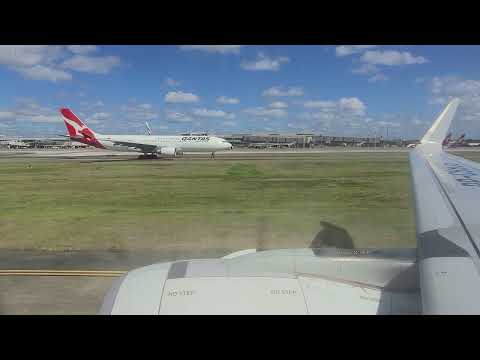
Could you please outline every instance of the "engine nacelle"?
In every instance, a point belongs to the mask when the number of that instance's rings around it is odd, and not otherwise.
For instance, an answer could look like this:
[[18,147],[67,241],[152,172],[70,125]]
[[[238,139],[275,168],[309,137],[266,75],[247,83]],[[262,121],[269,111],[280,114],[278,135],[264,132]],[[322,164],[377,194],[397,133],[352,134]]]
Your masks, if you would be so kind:
[[166,156],[174,157],[181,156],[183,155],[183,151],[180,149],[179,148],[165,147],[166,148],[161,148],[158,152],[158,154]]

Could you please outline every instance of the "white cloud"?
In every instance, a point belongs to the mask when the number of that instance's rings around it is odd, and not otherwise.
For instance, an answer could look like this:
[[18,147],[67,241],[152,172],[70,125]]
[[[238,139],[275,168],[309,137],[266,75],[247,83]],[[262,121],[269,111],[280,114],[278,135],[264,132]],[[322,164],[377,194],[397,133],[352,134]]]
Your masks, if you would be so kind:
[[414,119],[413,118],[412,123],[417,126],[422,126],[427,125],[429,124],[425,121],[422,121],[418,119]]
[[15,118],[15,113],[11,111],[0,111],[0,120],[11,120]]
[[476,97],[480,96],[480,80],[468,80],[462,79],[458,77],[434,77],[431,82],[431,87],[432,93],[437,94],[441,94],[451,96],[465,97],[472,96]]
[[291,87],[284,89],[286,88],[280,87],[271,87],[263,92],[262,94],[263,96],[276,97],[285,97],[302,96],[304,93],[302,88],[300,87]]
[[36,80],[48,80],[54,82],[62,81],[71,80],[72,76],[67,72],[42,65],[36,65],[31,67],[17,67],[16,70],[25,77],[29,79]]
[[168,103],[195,103],[199,101],[199,97],[196,95],[192,93],[187,93],[180,91],[176,92],[168,92],[165,96],[164,100]]
[[182,45],[181,44],[180,49],[188,51],[195,50],[211,53],[230,54],[238,54],[242,45]]
[[154,111],[152,105],[148,104],[136,104],[133,100],[126,105],[121,106],[121,110],[126,119],[133,121],[146,121],[156,119],[158,118],[158,112]]
[[234,121],[226,120],[228,121],[225,121],[221,124],[224,126],[229,127],[233,127],[237,125],[238,124]]
[[55,82],[71,79],[71,75],[62,70],[55,69],[54,62],[63,55],[61,46],[33,45],[0,45],[0,65],[4,65],[11,69],[20,73],[26,78],[36,80],[47,80]]
[[[480,80],[468,79],[452,76],[446,76],[442,77],[435,77],[430,80],[424,80],[429,89],[431,94],[430,99],[430,103],[444,106],[453,98],[458,98],[462,101],[455,119],[462,121],[463,120],[469,121],[472,120],[480,121]],[[460,124],[456,120],[453,125]],[[471,123],[468,127],[473,130]]]
[[324,111],[330,111],[335,109],[337,105],[336,102],[332,101],[323,101],[320,100],[316,101],[308,101],[304,103],[304,106],[307,108],[316,108],[321,109]]
[[280,101],[276,101],[278,102],[274,102],[269,105],[269,107],[273,108],[278,109],[288,108],[288,104],[284,102]]
[[34,115],[26,117],[20,116],[16,117],[18,121],[30,121],[36,123],[58,123],[59,121],[59,116],[57,115],[47,115],[37,114],[39,115]]
[[359,67],[352,70],[353,73],[356,74],[370,76],[368,80],[371,84],[372,83],[389,80],[388,79],[388,77],[381,72],[377,65],[376,65],[369,63],[364,63]]
[[253,71],[278,71],[282,63],[287,63],[290,61],[288,57],[283,57],[271,58],[263,53],[259,53],[256,60],[248,62],[242,61],[241,66],[244,70]]
[[46,107],[39,105],[35,100],[31,99],[21,99],[17,101],[16,106],[12,109],[0,112],[1,116],[0,117],[1,120],[2,116],[5,120],[9,120],[25,122],[40,123],[61,123],[61,119],[58,112]]
[[366,110],[366,105],[359,99],[355,97],[348,98],[344,97],[335,101],[325,100],[315,100],[307,101],[303,104],[305,108],[312,109],[312,112],[305,112],[298,115],[300,121],[308,123],[311,128],[321,132],[328,132],[332,134],[339,133],[345,134],[350,137],[353,133],[360,133],[366,126],[365,116]]
[[173,87],[180,86],[181,84],[180,82],[172,78],[169,77],[165,79],[165,84],[168,86]]
[[120,65],[120,59],[115,56],[110,56],[96,57],[80,55],[76,55],[63,62],[61,66],[64,68],[80,72],[103,74],[109,73],[113,67]]
[[399,127],[402,125],[398,122],[382,121],[376,121],[378,122],[373,122],[374,127]]
[[71,46],[67,46],[68,50],[69,50],[75,54],[79,54],[82,55],[97,51],[97,46],[93,45],[69,45]]
[[312,113],[311,112],[307,113],[301,113],[298,117],[302,120],[318,120],[327,121],[334,120],[337,115],[338,117],[338,111],[336,110],[335,109],[336,113],[334,111],[330,111],[330,109],[326,110],[322,109],[319,109],[318,112]]
[[387,50],[383,51],[379,50],[369,50],[364,53],[360,58],[362,62],[375,65],[396,66],[402,65],[421,64],[427,63],[428,61],[425,57],[412,55],[410,52],[402,52],[394,50]]
[[62,50],[61,46],[35,45],[0,45],[0,65],[5,65],[13,67],[23,67],[32,66],[40,64],[48,64],[59,58],[62,54]]
[[244,112],[250,115],[252,115],[256,117],[275,118],[280,118],[285,117],[289,114],[283,109],[269,109],[261,107],[257,107],[253,108],[249,108],[244,110]]
[[363,102],[359,99],[355,97],[351,98],[341,98],[338,103],[339,106],[342,111],[345,111],[350,112],[355,115],[364,115],[365,113],[366,107]]
[[165,113],[166,119],[170,121],[183,123],[188,122],[192,122],[193,120],[193,118],[187,114],[171,110],[166,110]]
[[194,115],[201,117],[221,118],[230,119],[230,120],[235,118],[235,115],[231,113],[227,113],[221,110],[211,110],[203,108],[201,109],[194,109],[193,112]]
[[98,50],[96,46],[90,45],[50,46],[52,45],[2,45],[0,48],[0,65],[3,65],[12,70],[18,72],[26,78],[34,80],[46,80],[54,82],[69,80],[73,77],[67,70],[71,70],[103,74],[108,73],[112,68],[120,63],[120,58],[113,56],[101,56],[93,57],[84,55]]
[[218,103],[225,104],[239,104],[239,99],[235,98],[229,98],[225,96],[221,96],[216,99],[216,100]]
[[82,107],[84,109],[89,112],[92,111],[96,111],[96,112],[100,111],[100,108],[102,108],[105,106],[103,102],[100,100],[98,100],[94,102],[90,101],[81,101],[80,104]]
[[111,113],[103,112],[98,112],[96,113],[95,113],[91,116],[86,118],[86,122],[89,123],[95,124],[100,122],[103,121],[112,119],[112,115]]
[[378,67],[375,65],[368,63],[364,63],[359,67],[352,70],[353,74],[368,75],[376,74],[380,71]]
[[380,71],[379,66],[397,66],[417,64],[423,64],[429,62],[425,57],[412,55],[410,52],[402,52],[394,50],[369,50],[364,52],[360,59],[362,63],[359,67],[352,70],[353,73],[363,75],[369,76],[368,82],[374,83],[388,80],[388,77]]
[[372,83],[383,81],[389,80],[387,79],[389,78],[385,75],[381,73],[379,73],[369,78],[368,81]]
[[318,109],[322,114],[317,113],[314,117],[329,117],[324,113],[347,113],[351,115],[358,116],[363,116],[365,113],[366,107],[364,103],[359,99],[355,97],[350,98],[342,98],[337,101],[322,101],[324,100],[308,101],[303,104],[307,108],[311,108]]
[[378,45],[343,45],[341,46],[337,46],[335,50],[336,52],[336,56],[341,57],[350,55],[361,52],[367,49],[376,47]]

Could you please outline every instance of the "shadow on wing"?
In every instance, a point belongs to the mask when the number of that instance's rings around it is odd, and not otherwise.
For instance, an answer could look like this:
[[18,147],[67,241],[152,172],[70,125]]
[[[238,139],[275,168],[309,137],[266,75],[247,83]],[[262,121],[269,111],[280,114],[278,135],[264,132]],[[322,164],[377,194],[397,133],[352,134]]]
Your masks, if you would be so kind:
[[320,224],[323,230],[319,231],[311,243],[310,247],[316,255],[318,255],[315,251],[316,249],[328,247],[332,248],[349,249],[354,249],[354,243],[352,238],[346,229],[343,228],[325,221],[321,221]]

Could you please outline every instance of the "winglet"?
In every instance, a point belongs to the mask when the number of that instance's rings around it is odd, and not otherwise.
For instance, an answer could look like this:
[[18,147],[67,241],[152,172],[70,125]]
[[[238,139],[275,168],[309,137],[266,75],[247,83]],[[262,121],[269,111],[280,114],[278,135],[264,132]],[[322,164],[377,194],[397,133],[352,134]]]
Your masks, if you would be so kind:
[[422,139],[421,142],[422,144],[429,143],[433,143],[442,144],[443,140],[444,140],[451,125],[452,120],[455,114],[460,101],[457,97],[449,103]]

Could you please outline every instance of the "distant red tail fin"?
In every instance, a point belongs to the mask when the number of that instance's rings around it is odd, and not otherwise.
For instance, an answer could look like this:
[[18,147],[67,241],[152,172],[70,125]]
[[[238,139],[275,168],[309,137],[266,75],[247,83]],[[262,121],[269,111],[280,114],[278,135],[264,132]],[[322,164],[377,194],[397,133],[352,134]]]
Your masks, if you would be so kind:
[[451,143],[452,133],[450,132],[443,141],[442,145],[445,146],[449,145],[450,141]]

